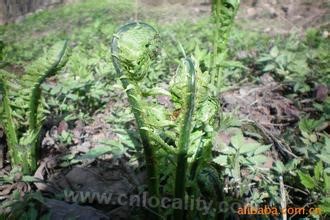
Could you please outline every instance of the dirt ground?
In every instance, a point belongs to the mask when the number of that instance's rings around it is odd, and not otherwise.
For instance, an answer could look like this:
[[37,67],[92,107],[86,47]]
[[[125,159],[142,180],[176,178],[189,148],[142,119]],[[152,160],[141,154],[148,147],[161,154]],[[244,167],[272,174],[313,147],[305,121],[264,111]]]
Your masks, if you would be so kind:
[[[244,25],[247,25],[248,28],[271,33],[271,32],[276,33],[301,32],[307,28],[312,27],[318,27],[329,28],[329,8],[324,6],[330,3],[324,0],[318,1],[311,1],[281,0],[264,0],[262,1],[254,0],[252,1],[243,1],[238,17],[241,20],[245,20]],[[254,23],[248,23],[252,19]]]
[[[315,27],[327,29],[330,27],[329,23],[330,13],[328,5],[329,5],[329,1],[325,0],[314,1],[310,0],[245,0],[241,2],[241,6],[237,16],[239,25],[243,28],[263,32],[275,34],[285,34],[292,32],[302,33],[306,29],[310,27]],[[156,1],[152,0],[143,0],[135,2],[140,6],[138,11],[143,12],[146,10],[154,16],[157,17],[166,23],[173,22],[178,19],[182,19],[182,18],[195,20],[198,16],[210,15],[210,1],[204,0],[179,0],[181,1],[160,0]]]

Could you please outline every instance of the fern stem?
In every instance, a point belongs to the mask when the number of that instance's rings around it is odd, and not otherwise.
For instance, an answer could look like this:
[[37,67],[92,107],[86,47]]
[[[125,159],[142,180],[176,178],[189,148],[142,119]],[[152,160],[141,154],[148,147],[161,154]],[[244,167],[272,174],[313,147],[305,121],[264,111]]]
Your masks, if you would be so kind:
[[234,22],[234,19],[238,10],[240,4],[240,0],[225,1],[223,0],[212,0],[212,16],[214,27],[212,47],[212,55],[211,55],[209,72],[210,76],[210,83],[218,90],[215,93],[219,92],[220,87],[222,79],[221,72],[223,71],[220,67],[219,60],[217,63],[216,60],[220,58],[219,54],[223,54],[226,55],[226,50],[229,33]]
[[204,144],[202,140],[201,139],[197,149],[192,162],[191,165],[190,171],[190,175],[189,177],[190,181],[194,181],[196,176],[197,171],[201,161],[203,153],[203,144]]
[[[185,115],[182,128],[181,128],[179,141],[178,148],[177,165],[175,183],[175,197],[180,199],[184,203],[185,190],[186,184],[187,158],[187,154],[190,140],[191,127],[193,114],[194,110],[196,91],[196,86],[195,71],[194,64],[190,58],[185,59],[185,64],[189,74],[188,83],[188,95],[186,98],[186,106]],[[179,220],[184,218],[184,209],[178,209],[174,211],[174,219]]]
[[30,112],[29,117],[29,129],[32,131],[36,130],[37,126],[37,115],[39,104],[40,99],[41,97],[41,93],[40,84],[39,84],[33,88],[31,95],[31,97],[29,105]]
[[[127,89],[130,83],[126,78],[122,78],[121,81],[126,92],[128,97],[129,102],[132,108],[133,113],[136,120],[137,125],[142,143],[144,151],[144,155],[146,160],[146,167],[149,181],[148,186],[148,190],[151,196],[155,196],[159,199],[159,180],[157,166],[157,161],[155,155],[155,151],[151,143],[151,139],[149,134],[146,128],[146,124],[144,120],[144,117],[140,103],[140,102],[135,98],[139,96],[137,92],[133,89]],[[158,212],[158,210],[155,211]]]
[[216,76],[215,59],[218,58],[218,54],[219,50],[218,49],[219,45],[218,44],[220,35],[221,23],[220,18],[221,0],[212,0],[212,18],[214,21],[215,26],[214,29],[213,40],[212,45],[213,49],[210,61],[210,68],[209,72],[211,76],[211,81],[210,83],[215,86],[216,82]]

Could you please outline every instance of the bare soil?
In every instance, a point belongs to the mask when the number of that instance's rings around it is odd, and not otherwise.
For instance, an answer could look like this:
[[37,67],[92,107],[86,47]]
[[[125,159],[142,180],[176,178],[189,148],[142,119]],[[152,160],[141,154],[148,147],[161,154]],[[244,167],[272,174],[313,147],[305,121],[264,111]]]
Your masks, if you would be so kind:
[[[329,29],[330,9],[328,0],[313,1],[311,0],[303,0],[299,1],[293,0],[245,0],[241,2],[241,6],[237,16],[239,25],[243,28],[260,32],[265,32],[273,35],[280,34],[286,34],[292,32],[301,33],[308,28],[315,27],[320,28]],[[138,13],[140,12],[144,14],[146,12],[166,23],[173,22],[184,19],[189,20],[196,20],[196,18],[203,16],[209,16],[211,7],[210,1],[204,0],[189,0],[173,1],[159,0],[157,1],[149,0],[136,1],[139,6]]]

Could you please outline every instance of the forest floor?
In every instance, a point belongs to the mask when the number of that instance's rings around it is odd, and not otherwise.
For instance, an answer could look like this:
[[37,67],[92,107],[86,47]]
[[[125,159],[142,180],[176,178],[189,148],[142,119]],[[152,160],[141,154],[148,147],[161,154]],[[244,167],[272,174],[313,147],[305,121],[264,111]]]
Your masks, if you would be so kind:
[[[326,5],[327,1],[304,1],[298,2],[291,0],[284,0],[278,1],[268,0],[264,1],[252,0],[242,1],[237,18],[240,27],[253,31],[264,32],[272,35],[283,34],[287,34],[293,32],[303,33],[308,28],[329,28],[329,9]],[[150,14],[154,18],[158,18],[158,20],[165,23],[174,22],[179,19],[194,20],[202,16],[209,16],[211,9],[209,2],[192,1],[189,3],[180,3],[172,4],[170,3],[156,4],[151,1],[144,1],[141,5],[141,10],[143,14]]]
[[[167,49],[174,46],[173,39],[178,40],[188,52],[203,60],[202,52],[196,51],[196,45],[200,44],[200,49],[207,51],[209,44],[202,39],[208,39],[213,33],[205,23],[210,15],[210,5],[206,3],[173,4],[153,5],[145,0],[138,8],[130,2],[113,0],[111,6],[104,0],[101,4],[77,3],[32,15],[18,23],[0,27],[0,40],[6,44],[4,61],[6,70],[19,75],[24,74],[25,69],[43,49],[58,40],[69,37],[74,52],[68,66],[60,76],[51,78],[44,87],[50,116],[45,122],[40,161],[37,170],[33,176],[38,181],[26,182],[18,180],[11,183],[0,182],[0,201],[5,202],[13,200],[13,192],[41,192],[43,203],[38,202],[39,194],[24,199],[34,205],[20,207],[26,212],[32,212],[30,208],[38,210],[40,217],[49,211],[51,219],[66,219],[71,216],[81,219],[128,219],[140,213],[128,206],[91,203],[76,204],[64,199],[63,190],[113,193],[119,195],[138,194],[145,183],[146,177],[139,151],[139,139],[126,97],[114,75],[114,70],[109,60],[109,43],[116,28],[121,24],[134,19],[145,20],[157,27],[165,40],[166,64],[160,65],[153,79],[159,81],[167,71],[173,73],[178,62],[176,49]],[[280,195],[276,193],[279,183],[276,178],[283,175],[286,183],[289,204],[303,206],[316,203],[325,206],[322,199],[329,198],[322,186],[315,196],[299,177],[298,170],[313,172],[313,167],[320,159],[319,155],[330,151],[329,50],[329,5],[324,1],[296,1],[289,0],[277,1],[251,1],[243,1],[238,14],[236,24],[229,41],[230,59],[237,61],[244,67],[231,66],[225,70],[225,78],[219,98],[222,108],[222,129],[218,132],[213,151],[218,153],[213,161],[229,169],[224,178],[227,195],[257,204],[267,202],[278,204]],[[252,142],[261,147],[269,146],[262,156],[253,155],[260,163],[250,166],[241,161],[239,174],[244,184],[254,184],[254,188],[245,193],[235,190],[238,184],[235,176],[231,170],[238,168],[226,163],[219,152],[231,145],[240,133],[244,135],[241,146]],[[5,149],[4,134],[0,127],[0,176],[13,175]],[[324,175],[330,174],[329,159],[321,159],[324,164]],[[252,155],[242,155],[244,161]],[[162,100],[163,105],[168,100]],[[308,149],[313,144],[313,150]]]

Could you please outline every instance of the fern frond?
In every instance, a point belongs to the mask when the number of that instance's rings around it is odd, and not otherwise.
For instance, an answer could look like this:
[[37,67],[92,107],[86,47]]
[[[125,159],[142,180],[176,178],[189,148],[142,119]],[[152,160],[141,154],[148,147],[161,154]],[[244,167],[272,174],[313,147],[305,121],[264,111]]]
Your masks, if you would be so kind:
[[6,78],[9,74],[9,73],[2,70],[0,70],[0,93],[2,97],[2,109],[1,113],[2,117],[1,116],[2,121],[6,134],[7,138],[7,142],[10,149],[9,151],[10,155],[13,160],[17,160],[17,155],[14,150],[10,150],[12,149],[16,147],[17,147],[18,142],[14,120],[12,116],[12,110],[10,104],[9,92],[8,87],[6,83]]
[[52,76],[53,75],[65,65],[68,59],[67,41],[60,41],[54,45],[42,56],[37,60],[30,65],[26,70],[27,74],[23,75],[23,85],[31,86],[31,83],[35,83],[40,84],[48,77]]
[[[40,132],[41,124],[44,119],[45,111],[39,106],[42,106],[41,95],[41,84],[49,77],[57,73],[66,63],[68,57],[67,44],[66,40],[57,43],[49,49],[47,53],[36,61],[31,64],[27,69],[27,73],[19,80],[14,74],[10,74],[4,71],[0,71],[0,93],[2,97],[2,102],[0,112],[1,121],[3,124],[8,140],[9,151],[11,160],[13,166],[18,165],[22,166],[23,172],[26,173],[31,173],[36,169],[38,137]],[[22,135],[19,131],[23,131]]]
[[29,91],[28,102],[29,100],[29,129],[36,129],[40,125],[41,121],[38,121],[38,114],[37,114],[41,96],[41,84],[49,77],[55,74],[66,64],[68,56],[67,45],[67,41],[61,41],[52,46],[48,52],[43,56],[36,61],[30,66],[27,69],[27,74],[23,76],[22,81],[22,86],[25,88],[31,88],[25,91]]

